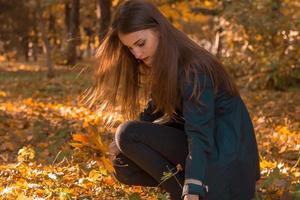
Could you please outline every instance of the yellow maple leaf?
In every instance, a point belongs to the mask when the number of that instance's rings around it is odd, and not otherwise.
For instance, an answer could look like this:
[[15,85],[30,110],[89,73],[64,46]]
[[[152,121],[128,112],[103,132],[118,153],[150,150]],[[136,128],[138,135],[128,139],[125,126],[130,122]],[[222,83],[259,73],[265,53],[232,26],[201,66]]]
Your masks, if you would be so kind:
[[99,134],[96,129],[94,129],[91,127],[89,127],[89,143],[92,144],[93,147],[103,153],[109,152],[108,151],[108,145],[102,142],[101,136]]
[[0,97],[6,97],[7,95],[7,93],[3,91],[0,91]]
[[113,177],[111,176],[107,176],[109,177],[105,177],[103,180],[103,182],[107,185],[114,185],[115,183],[115,181]]
[[99,180],[102,175],[100,172],[101,171],[98,171],[94,169],[89,172],[89,177],[92,181],[96,181]]
[[109,161],[111,160],[105,157],[106,156],[101,156],[101,158],[100,158],[103,165],[110,173],[114,173],[115,171],[115,170],[111,161]]
[[108,152],[108,145],[104,144],[102,141],[101,137],[99,136],[98,135],[96,142],[96,147],[103,153],[104,153]]
[[260,163],[260,168],[262,169],[266,169],[267,168],[272,169],[276,167],[277,166],[277,162],[276,161],[274,162],[268,161],[264,159],[262,159]]
[[284,135],[289,135],[294,134],[289,130],[288,129],[286,126],[277,126],[276,129],[277,132]]
[[89,143],[89,139],[87,135],[85,135],[78,133],[74,133],[76,134],[72,134],[72,138],[75,142],[76,141],[84,143]]
[[31,98],[26,98],[28,99],[24,99],[23,102],[24,104],[28,105],[32,105],[33,103],[33,99]]
[[75,148],[80,148],[84,146],[83,144],[79,143],[75,143],[69,142],[69,145]]
[[32,161],[35,157],[35,152],[33,148],[29,146],[25,146],[19,150],[18,153],[18,158],[17,158],[19,162],[23,162]]

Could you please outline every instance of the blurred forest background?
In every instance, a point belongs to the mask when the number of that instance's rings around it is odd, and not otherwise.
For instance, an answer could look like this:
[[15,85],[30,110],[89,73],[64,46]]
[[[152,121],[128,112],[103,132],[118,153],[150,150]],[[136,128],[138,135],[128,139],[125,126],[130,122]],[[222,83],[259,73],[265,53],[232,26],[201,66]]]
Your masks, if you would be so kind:
[[[94,54],[108,30],[114,10],[124,0],[0,0],[0,160],[0,199],[127,199],[131,200],[142,199],[167,199],[169,195],[157,188],[127,187],[116,182],[110,175],[113,170],[108,159],[107,145],[112,139],[115,128],[123,120],[117,112],[97,113],[89,110],[79,103],[79,95],[91,85],[91,75],[83,71],[87,68],[93,67],[95,63]],[[217,56],[237,82],[249,110],[254,123],[261,159],[262,178],[258,183],[256,199],[300,199],[300,32],[300,0],[152,0],[169,20],[178,28],[186,33],[196,42]]]
[[[191,36],[199,44],[220,57],[227,67],[235,77],[243,81],[243,85],[252,88],[271,88],[282,89],[293,86],[299,86],[300,82],[299,55],[299,36],[300,25],[299,16],[299,0],[255,0],[251,1],[243,0],[238,1],[226,0],[154,0],[161,10],[174,25]],[[110,23],[112,13],[121,0],[92,0],[88,1],[72,0],[45,0],[41,1],[27,0],[15,0],[5,1],[1,0],[0,15],[1,24],[0,31],[0,54],[3,60],[37,60],[42,56],[46,55],[49,71],[49,76],[53,76],[52,65],[74,65],[77,61],[93,56],[96,49],[107,30]]]

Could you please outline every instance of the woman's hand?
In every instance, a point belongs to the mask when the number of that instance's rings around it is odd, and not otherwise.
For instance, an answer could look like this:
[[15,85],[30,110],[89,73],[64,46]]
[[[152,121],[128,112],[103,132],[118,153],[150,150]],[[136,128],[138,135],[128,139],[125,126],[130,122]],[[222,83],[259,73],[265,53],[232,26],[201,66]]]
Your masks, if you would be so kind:
[[184,196],[184,200],[200,200],[199,195],[192,194],[188,194]]

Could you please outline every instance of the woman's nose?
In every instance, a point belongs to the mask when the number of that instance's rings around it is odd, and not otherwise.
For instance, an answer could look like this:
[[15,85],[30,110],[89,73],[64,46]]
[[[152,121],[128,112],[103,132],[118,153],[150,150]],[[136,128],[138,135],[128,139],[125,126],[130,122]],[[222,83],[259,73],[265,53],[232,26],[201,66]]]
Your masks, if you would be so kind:
[[135,50],[132,51],[132,52],[136,59],[141,59],[142,58],[142,54],[141,51]]

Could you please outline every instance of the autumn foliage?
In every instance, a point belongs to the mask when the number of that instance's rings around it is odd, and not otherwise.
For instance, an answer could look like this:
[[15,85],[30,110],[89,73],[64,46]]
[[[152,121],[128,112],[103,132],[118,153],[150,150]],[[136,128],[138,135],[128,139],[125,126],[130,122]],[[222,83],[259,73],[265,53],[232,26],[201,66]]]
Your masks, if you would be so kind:
[[[32,199],[36,198],[47,199],[142,199],[168,199],[168,194],[157,188],[129,187],[118,183],[111,175],[113,169],[108,157],[108,144],[112,140],[115,129],[122,119],[117,112],[97,113],[88,110],[79,104],[78,98],[80,93],[87,87],[84,83],[89,82],[89,74],[77,77],[78,71],[61,67],[56,69],[59,74],[57,78],[50,80],[46,78],[44,69],[33,63],[27,64],[12,62],[1,64],[0,84],[0,133],[1,139],[0,152],[0,199]],[[284,92],[269,90],[255,91],[241,90],[242,96],[245,100],[253,120],[259,147],[262,179],[258,181],[256,199],[299,199],[300,185],[299,181],[300,173],[300,137],[299,133],[300,127],[300,99],[299,90],[292,90]],[[162,181],[173,175],[166,172],[162,178]]]
[[[150,200],[167,200],[169,194],[157,187],[150,188],[135,186],[131,187],[120,184],[110,175],[114,170],[108,156],[108,145],[112,141],[116,127],[123,121],[117,109],[104,112],[96,112],[88,109],[81,104],[78,97],[92,84],[91,76],[88,69],[95,64],[93,56],[109,23],[109,10],[113,11],[122,0],[63,1],[49,0],[41,1],[29,0],[0,1],[0,160],[0,199],[16,200],[41,199],[57,199]],[[262,0],[242,1],[218,0],[152,0],[166,16],[178,29],[183,31],[197,43],[218,56],[237,83],[253,120],[260,156],[261,178],[257,183],[256,200],[300,200],[300,69],[299,64],[300,42],[300,3],[294,0]],[[105,8],[105,20],[101,21],[100,5]],[[160,180],[164,181],[174,174],[165,172]],[[177,172],[182,170],[182,166],[177,166]],[[46,49],[46,57],[42,52]]]

